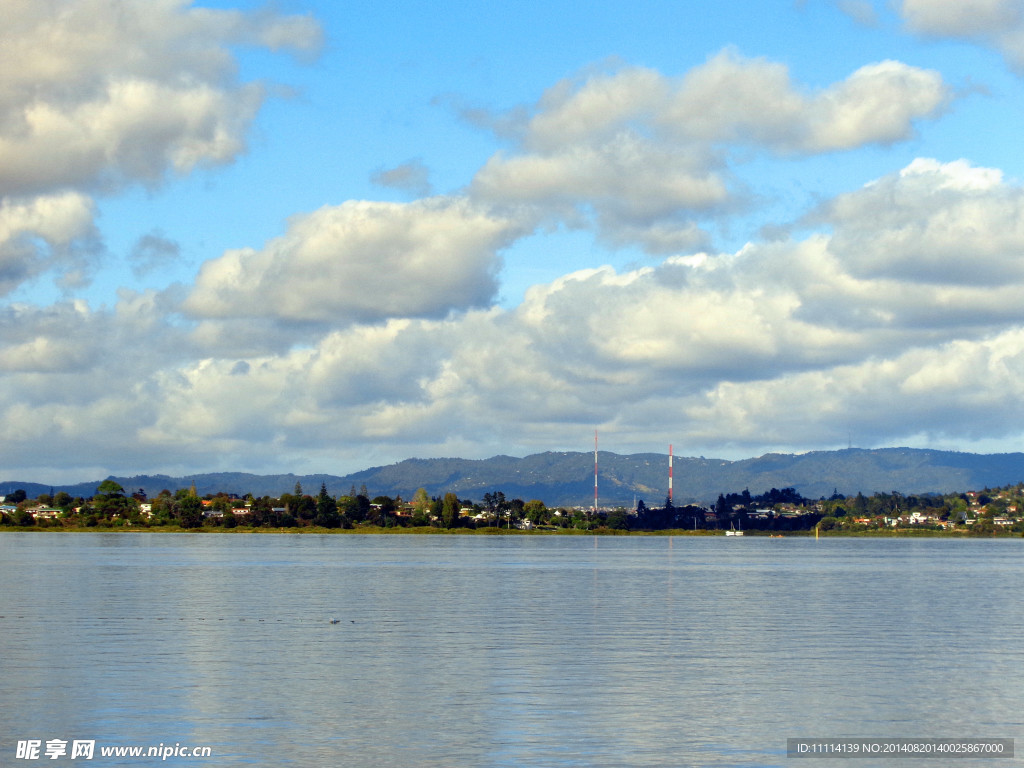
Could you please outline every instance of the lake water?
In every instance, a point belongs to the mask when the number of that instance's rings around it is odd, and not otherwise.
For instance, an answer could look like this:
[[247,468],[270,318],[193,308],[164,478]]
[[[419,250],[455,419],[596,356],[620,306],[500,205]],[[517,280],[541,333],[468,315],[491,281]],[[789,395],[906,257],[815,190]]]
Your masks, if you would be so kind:
[[[459,536],[80,534],[3,533],[0,547],[0,765],[417,766],[833,766],[906,765],[906,761],[787,759],[786,737],[1016,737],[1020,756],[1024,747],[1024,540]],[[15,759],[18,740],[95,740],[94,759]],[[101,758],[100,745],[209,745],[212,758]],[[1018,759],[925,761],[924,765],[1012,766]]]

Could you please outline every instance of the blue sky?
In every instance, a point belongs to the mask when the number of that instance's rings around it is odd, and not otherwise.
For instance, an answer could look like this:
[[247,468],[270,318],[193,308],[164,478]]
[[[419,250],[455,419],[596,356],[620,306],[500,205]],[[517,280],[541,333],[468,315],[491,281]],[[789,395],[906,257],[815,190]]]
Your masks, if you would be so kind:
[[7,429],[0,460],[8,477],[60,483],[105,474],[231,470],[343,473],[413,457],[586,450],[597,428],[604,448],[740,458],[768,452],[899,445],[991,452],[1019,450],[1024,383],[1024,204],[1019,129],[1024,122],[1024,3],[1019,0],[811,0],[771,3],[480,3],[186,2],[179,0],[2,0],[7,23],[0,55],[0,407]]

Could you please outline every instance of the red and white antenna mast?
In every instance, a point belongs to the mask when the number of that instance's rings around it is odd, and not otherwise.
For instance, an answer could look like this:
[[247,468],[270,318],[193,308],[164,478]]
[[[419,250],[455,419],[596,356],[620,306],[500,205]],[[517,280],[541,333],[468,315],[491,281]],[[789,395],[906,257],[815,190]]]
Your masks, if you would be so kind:
[[668,486],[668,499],[670,506],[673,501],[673,447],[671,443],[669,446],[669,463]]
[[598,508],[598,434],[596,429],[595,431],[594,467],[594,501],[593,509],[596,514]]

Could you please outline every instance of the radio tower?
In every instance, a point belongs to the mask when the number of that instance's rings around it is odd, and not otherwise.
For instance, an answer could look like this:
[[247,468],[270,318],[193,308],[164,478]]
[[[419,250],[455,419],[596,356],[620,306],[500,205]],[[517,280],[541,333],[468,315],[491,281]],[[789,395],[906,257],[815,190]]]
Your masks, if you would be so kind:
[[668,487],[668,502],[671,507],[673,500],[673,447],[671,443],[669,446],[669,464]]
[[598,434],[596,429],[595,431],[594,469],[594,501],[593,510],[596,514],[598,510]]

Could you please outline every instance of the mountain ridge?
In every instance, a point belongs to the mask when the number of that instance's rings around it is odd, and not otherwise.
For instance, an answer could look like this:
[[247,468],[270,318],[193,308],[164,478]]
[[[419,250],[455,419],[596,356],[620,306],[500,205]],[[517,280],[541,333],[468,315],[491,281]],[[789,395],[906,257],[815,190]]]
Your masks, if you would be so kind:
[[[956,492],[1013,484],[1024,480],[1024,453],[982,454],[896,447],[871,449],[852,448],[796,454],[769,453],[759,457],[737,460],[674,456],[674,503],[712,503],[719,494],[749,490],[756,495],[774,488],[791,487],[810,499],[839,493],[849,495],[896,491],[907,494]],[[174,477],[167,475],[110,476],[131,493],[140,488],[152,497],[164,489],[172,491],[194,485],[200,495],[219,492],[273,496],[290,493],[299,482],[306,493],[317,493],[322,482],[332,495],[342,495],[365,484],[371,496],[384,495],[409,499],[418,487],[424,487],[432,497],[450,491],[465,499],[480,500],[486,492],[501,491],[509,498],[540,499],[550,506],[590,506],[593,502],[593,452],[548,452],[521,457],[499,455],[485,459],[437,458],[411,458],[389,465],[371,467],[346,475],[282,473],[265,475],[237,472],[215,472]],[[668,454],[655,453],[620,454],[599,451],[598,500],[602,506],[631,506],[635,497],[651,505],[662,505],[668,493]],[[20,481],[0,481],[0,495],[22,488],[31,497],[63,490],[74,496],[92,496],[101,480],[73,484],[51,485]]]

